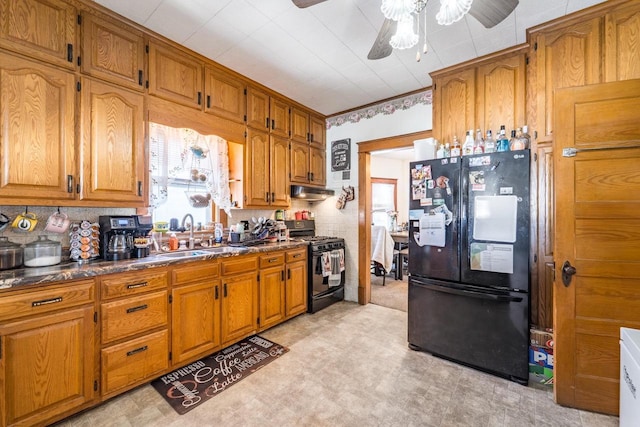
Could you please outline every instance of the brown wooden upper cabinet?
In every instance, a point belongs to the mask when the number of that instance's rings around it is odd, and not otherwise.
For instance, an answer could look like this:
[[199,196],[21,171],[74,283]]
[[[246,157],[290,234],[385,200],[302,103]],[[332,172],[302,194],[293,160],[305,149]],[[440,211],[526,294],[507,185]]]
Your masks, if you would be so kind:
[[597,17],[588,20],[570,21],[566,25],[560,26],[556,25],[549,27],[542,25],[529,31],[531,48],[531,65],[536,76],[533,93],[535,97],[534,101],[535,120],[532,124],[538,143],[553,140],[553,95],[557,89],[597,83],[601,81],[601,65],[602,61],[601,50],[601,18]]
[[152,39],[149,43],[149,94],[153,95],[187,106],[202,109],[203,101],[203,84],[204,66],[203,62],[183,51]]
[[134,207],[144,206],[146,202],[146,190],[144,122],[143,117],[144,98],[142,94],[89,78],[82,78],[80,125],[81,133],[82,158],[80,160],[82,175],[79,191],[79,199],[100,202],[104,205],[127,205]]
[[272,134],[288,138],[290,137],[290,105],[282,99],[268,94],[253,87],[249,86],[247,90],[247,125],[259,130],[269,130]]
[[205,66],[205,111],[236,122],[244,123],[246,120],[246,85],[243,81],[232,75],[216,68],[209,66]]
[[289,159],[289,143],[287,139],[269,134],[265,131],[255,130],[249,127],[247,141],[245,147],[245,168],[244,207],[289,207],[290,203],[289,177],[287,172]]
[[3,105],[0,120],[0,194],[3,204],[47,204],[47,202],[73,201],[75,197],[76,167],[76,153],[74,124],[76,83],[73,73],[5,53],[0,53],[0,97]]
[[291,170],[290,180],[292,184],[305,184],[321,186],[326,185],[326,176],[325,172],[326,162],[326,156],[325,149],[312,146],[305,142],[291,141],[290,158],[290,172]]
[[462,145],[467,130],[481,129],[484,136],[487,130],[492,130],[495,137],[501,125],[505,125],[507,131],[526,125],[525,108],[526,54],[527,46],[521,45],[472,61],[445,70],[432,73],[434,88],[433,126],[435,138],[441,143],[452,142],[455,135]]
[[292,107],[291,112],[291,139],[295,141],[306,142],[323,147],[325,146],[325,122],[323,118],[296,107]]
[[468,68],[442,75],[432,73],[434,85],[433,96],[433,134],[440,143],[451,143],[455,134],[459,141],[463,141],[464,132],[475,127],[475,89],[476,77],[475,68]]
[[83,12],[81,21],[82,25],[82,55],[80,63],[82,72],[91,76],[112,82],[139,91],[143,91],[145,86],[145,46],[142,32],[136,30],[116,20],[99,18],[87,12]]
[[77,52],[77,15],[75,7],[60,0],[0,0],[0,47],[69,69],[75,69]]

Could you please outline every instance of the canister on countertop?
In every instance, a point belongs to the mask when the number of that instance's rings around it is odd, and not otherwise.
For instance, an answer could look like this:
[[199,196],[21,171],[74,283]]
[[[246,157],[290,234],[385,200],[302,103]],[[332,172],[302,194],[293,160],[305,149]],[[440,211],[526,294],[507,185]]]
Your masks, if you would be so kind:
[[18,244],[9,241],[7,237],[2,236],[0,239],[0,270],[15,268],[21,266],[23,262],[23,248]]
[[39,267],[55,265],[61,263],[61,242],[50,240],[45,236],[39,236],[37,241],[26,244],[24,250],[24,265],[28,267]]

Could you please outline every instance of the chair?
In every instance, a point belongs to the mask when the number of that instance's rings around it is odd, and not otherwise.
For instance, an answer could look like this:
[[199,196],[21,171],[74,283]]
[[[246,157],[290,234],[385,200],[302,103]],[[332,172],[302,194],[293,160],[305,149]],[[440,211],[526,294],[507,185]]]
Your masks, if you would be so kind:
[[385,285],[386,275],[390,271],[393,264],[394,245],[394,241],[386,228],[382,226],[373,226],[371,232],[371,265],[372,271],[376,276],[383,275],[383,285]]

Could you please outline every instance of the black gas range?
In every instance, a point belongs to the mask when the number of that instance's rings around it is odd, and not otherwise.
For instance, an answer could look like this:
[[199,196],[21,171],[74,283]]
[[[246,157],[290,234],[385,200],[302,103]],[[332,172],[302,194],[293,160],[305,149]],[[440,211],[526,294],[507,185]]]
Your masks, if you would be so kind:
[[314,313],[334,303],[344,299],[345,269],[345,240],[339,237],[319,236],[315,234],[315,220],[292,220],[285,222],[291,239],[309,242],[308,251],[308,300],[307,313]]

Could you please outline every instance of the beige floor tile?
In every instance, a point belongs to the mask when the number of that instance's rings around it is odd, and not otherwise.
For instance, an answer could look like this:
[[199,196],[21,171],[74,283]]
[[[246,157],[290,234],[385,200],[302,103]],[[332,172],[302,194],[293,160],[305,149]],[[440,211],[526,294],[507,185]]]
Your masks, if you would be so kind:
[[370,304],[366,306],[343,302],[311,315],[305,314],[263,333],[264,337],[288,347],[290,351],[280,358],[184,415],[178,415],[150,385],[142,386],[62,422],[57,427],[154,426],[228,426],[285,427],[292,426],[335,427],[404,426],[439,427],[475,426],[490,427],[566,426],[587,427],[613,427],[617,425],[617,418],[562,407],[555,404],[550,390],[524,386],[423,353],[410,350],[407,346],[407,316],[405,312]]

